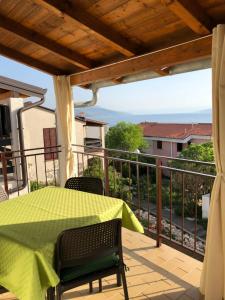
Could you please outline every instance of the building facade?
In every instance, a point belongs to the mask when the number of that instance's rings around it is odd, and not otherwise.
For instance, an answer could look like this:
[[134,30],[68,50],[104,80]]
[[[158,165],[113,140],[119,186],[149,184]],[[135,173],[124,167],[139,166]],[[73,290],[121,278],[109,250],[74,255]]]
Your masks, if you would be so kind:
[[[45,149],[46,154],[39,157],[36,157],[38,173],[38,181],[43,182],[46,180],[46,176],[45,172],[47,172],[47,177],[50,183],[55,180],[55,177],[58,178],[58,172],[59,168],[58,163],[58,153],[50,153],[58,150],[54,146],[58,145],[57,140],[56,126],[57,122],[54,110],[45,107],[39,106],[24,112],[24,142],[26,150],[40,147]],[[74,122],[75,122],[76,142],[78,146],[74,147],[77,151],[84,152],[91,155],[84,155],[81,158],[81,154],[77,156],[78,166],[77,164],[79,176],[81,175],[83,170],[81,167],[82,165],[87,166],[87,160],[96,155],[103,154],[96,148],[105,147],[105,135],[106,123],[86,118],[82,116],[76,116]],[[32,156],[28,164],[29,177],[32,181],[37,179],[37,174],[34,159]],[[88,148],[88,146],[95,147],[94,150]],[[36,149],[34,153],[38,153]],[[87,146],[87,149],[83,147]],[[43,150],[39,151],[43,153]],[[32,151],[30,151],[31,155]]]
[[[1,100],[0,109],[0,150],[7,153],[14,152],[12,157],[8,154],[7,164],[8,182],[9,190],[15,190],[19,187],[20,193],[26,193],[27,189],[36,183],[41,184],[46,184],[58,183],[59,177],[59,154],[57,146],[57,133],[56,129],[57,123],[55,112],[54,110],[41,106],[37,106],[23,112],[22,119],[23,126],[22,131],[26,159],[25,163],[20,157],[20,143],[19,134],[20,130],[17,115],[18,110],[29,104],[24,98],[16,96],[12,94],[6,94],[10,97]],[[86,118],[83,116],[76,116],[74,120],[75,124],[76,140],[76,145],[73,149],[87,154],[86,155],[77,157],[78,161],[77,168],[77,174],[82,175],[83,167],[88,167],[88,160],[95,155],[103,155],[97,148],[105,147],[105,135],[106,123]],[[21,188],[24,176],[22,170],[22,164],[27,164],[25,166],[27,181],[26,187]],[[0,178],[1,185],[3,186],[2,167],[0,164],[1,173]],[[86,146],[92,146],[96,149],[83,148]]]
[[171,157],[178,157],[182,150],[186,148],[191,144],[199,144],[206,143],[211,141],[212,133],[212,124],[208,123],[198,123],[188,124],[168,123],[145,122],[139,124],[143,131],[144,137],[148,144],[149,145],[145,152],[155,155]]

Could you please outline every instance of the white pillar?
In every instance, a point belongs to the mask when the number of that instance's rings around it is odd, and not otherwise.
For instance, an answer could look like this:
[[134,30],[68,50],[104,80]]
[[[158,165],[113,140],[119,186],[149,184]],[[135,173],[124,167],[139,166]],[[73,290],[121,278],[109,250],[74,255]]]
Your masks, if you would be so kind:
[[204,219],[208,219],[209,208],[210,202],[210,194],[204,194],[206,195],[202,195],[202,218]]

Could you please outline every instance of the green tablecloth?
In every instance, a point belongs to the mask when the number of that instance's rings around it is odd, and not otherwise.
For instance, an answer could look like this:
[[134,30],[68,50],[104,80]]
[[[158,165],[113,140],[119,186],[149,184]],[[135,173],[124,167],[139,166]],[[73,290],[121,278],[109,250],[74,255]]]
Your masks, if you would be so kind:
[[122,218],[122,223],[125,228],[143,233],[143,228],[130,209],[122,200],[98,195],[60,188],[48,187],[23,196],[0,203],[0,284],[8,289],[16,295],[20,300],[37,300],[44,299],[47,287],[57,285],[58,278],[53,268],[53,261],[54,245],[58,235],[62,230],[73,227],[80,227],[105,221],[116,218]]

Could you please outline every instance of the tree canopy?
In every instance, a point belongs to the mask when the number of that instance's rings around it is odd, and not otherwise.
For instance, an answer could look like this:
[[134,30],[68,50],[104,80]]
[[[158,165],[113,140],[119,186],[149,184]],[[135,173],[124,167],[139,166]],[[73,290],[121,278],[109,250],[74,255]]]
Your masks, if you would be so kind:
[[180,153],[180,158],[186,158],[194,160],[210,162],[214,161],[213,144],[210,142],[202,144],[192,144],[188,147],[182,150],[181,155]]
[[[210,162],[214,162],[214,158],[213,147],[212,141],[207,143],[201,144],[192,144],[190,145],[186,148],[182,150],[179,156],[179,158],[183,158],[188,159],[195,161]],[[177,168],[208,174],[215,174],[215,166],[213,165],[207,165],[199,163],[192,162],[178,161],[175,160],[171,162],[171,166]]]
[[110,128],[106,135],[106,146],[107,148],[124,150],[129,151],[133,151],[146,147],[146,143],[143,136],[143,132],[141,128],[138,125],[126,122],[119,122],[114,126]]
[[[173,172],[173,191],[175,192],[178,203],[173,204],[176,214],[182,215],[182,209],[181,200],[183,196],[183,191],[185,191],[184,198],[185,198],[184,205],[184,216],[194,217],[196,208],[196,197],[197,199],[197,214],[199,219],[203,218],[202,217],[202,212],[201,199],[203,195],[210,193],[213,185],[214,178],[209,177],[202,175],[197,175],[179,172]],[[202,163],[198,163],[194,162],[194,161],[213,162],[214,161],[213,146],[214,145],[210,142],[202,144],[190,144],[187,148],[183,149],[179,156],[180,158],[184,158],[192,160],[193,162],[177,161],[175,160],[171,162],[171,166],[180,169],[192,171],[203,174],[215,174],[215,165],[209,165]],[[183,173],[184,179],[181,178]],[[182,186],[184,181],[184,187]]]

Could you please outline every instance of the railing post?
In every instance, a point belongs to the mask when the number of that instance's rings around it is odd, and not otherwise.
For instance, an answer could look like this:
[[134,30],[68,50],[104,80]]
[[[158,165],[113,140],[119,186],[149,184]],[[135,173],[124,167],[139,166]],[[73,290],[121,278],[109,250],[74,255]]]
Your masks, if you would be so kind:
[[157,201],[157,247],[160,247],[161,245],[161,231],[162,227],[161,223],[162,219],[162,171],[161,167],[162,163],[160,159],[158,157],[156,160],[156,185],[157,195],[156,193]]
[[4,187],[5,191],[7,194],[7,195],[9,194],[8,185],[7,169],[7,160],[5,156],[5,154],[3,151],[1,154],[2,170],[3,177],[4,181]]
[[108,159],[108,152],[105,148],[104,150],[104,170],[105,186],[105,195],[108,196],[109,196],[109,174]]
[[137,202],[138,208],[138,216],[140,220],[141,217],[140,211],[141,209],[141,204],[140,189],[140,177],[139,166],[138,161],[139,163],[139,157],[137,153],[136,158],[136,168],[137,184],[137,196],[138,204]]

